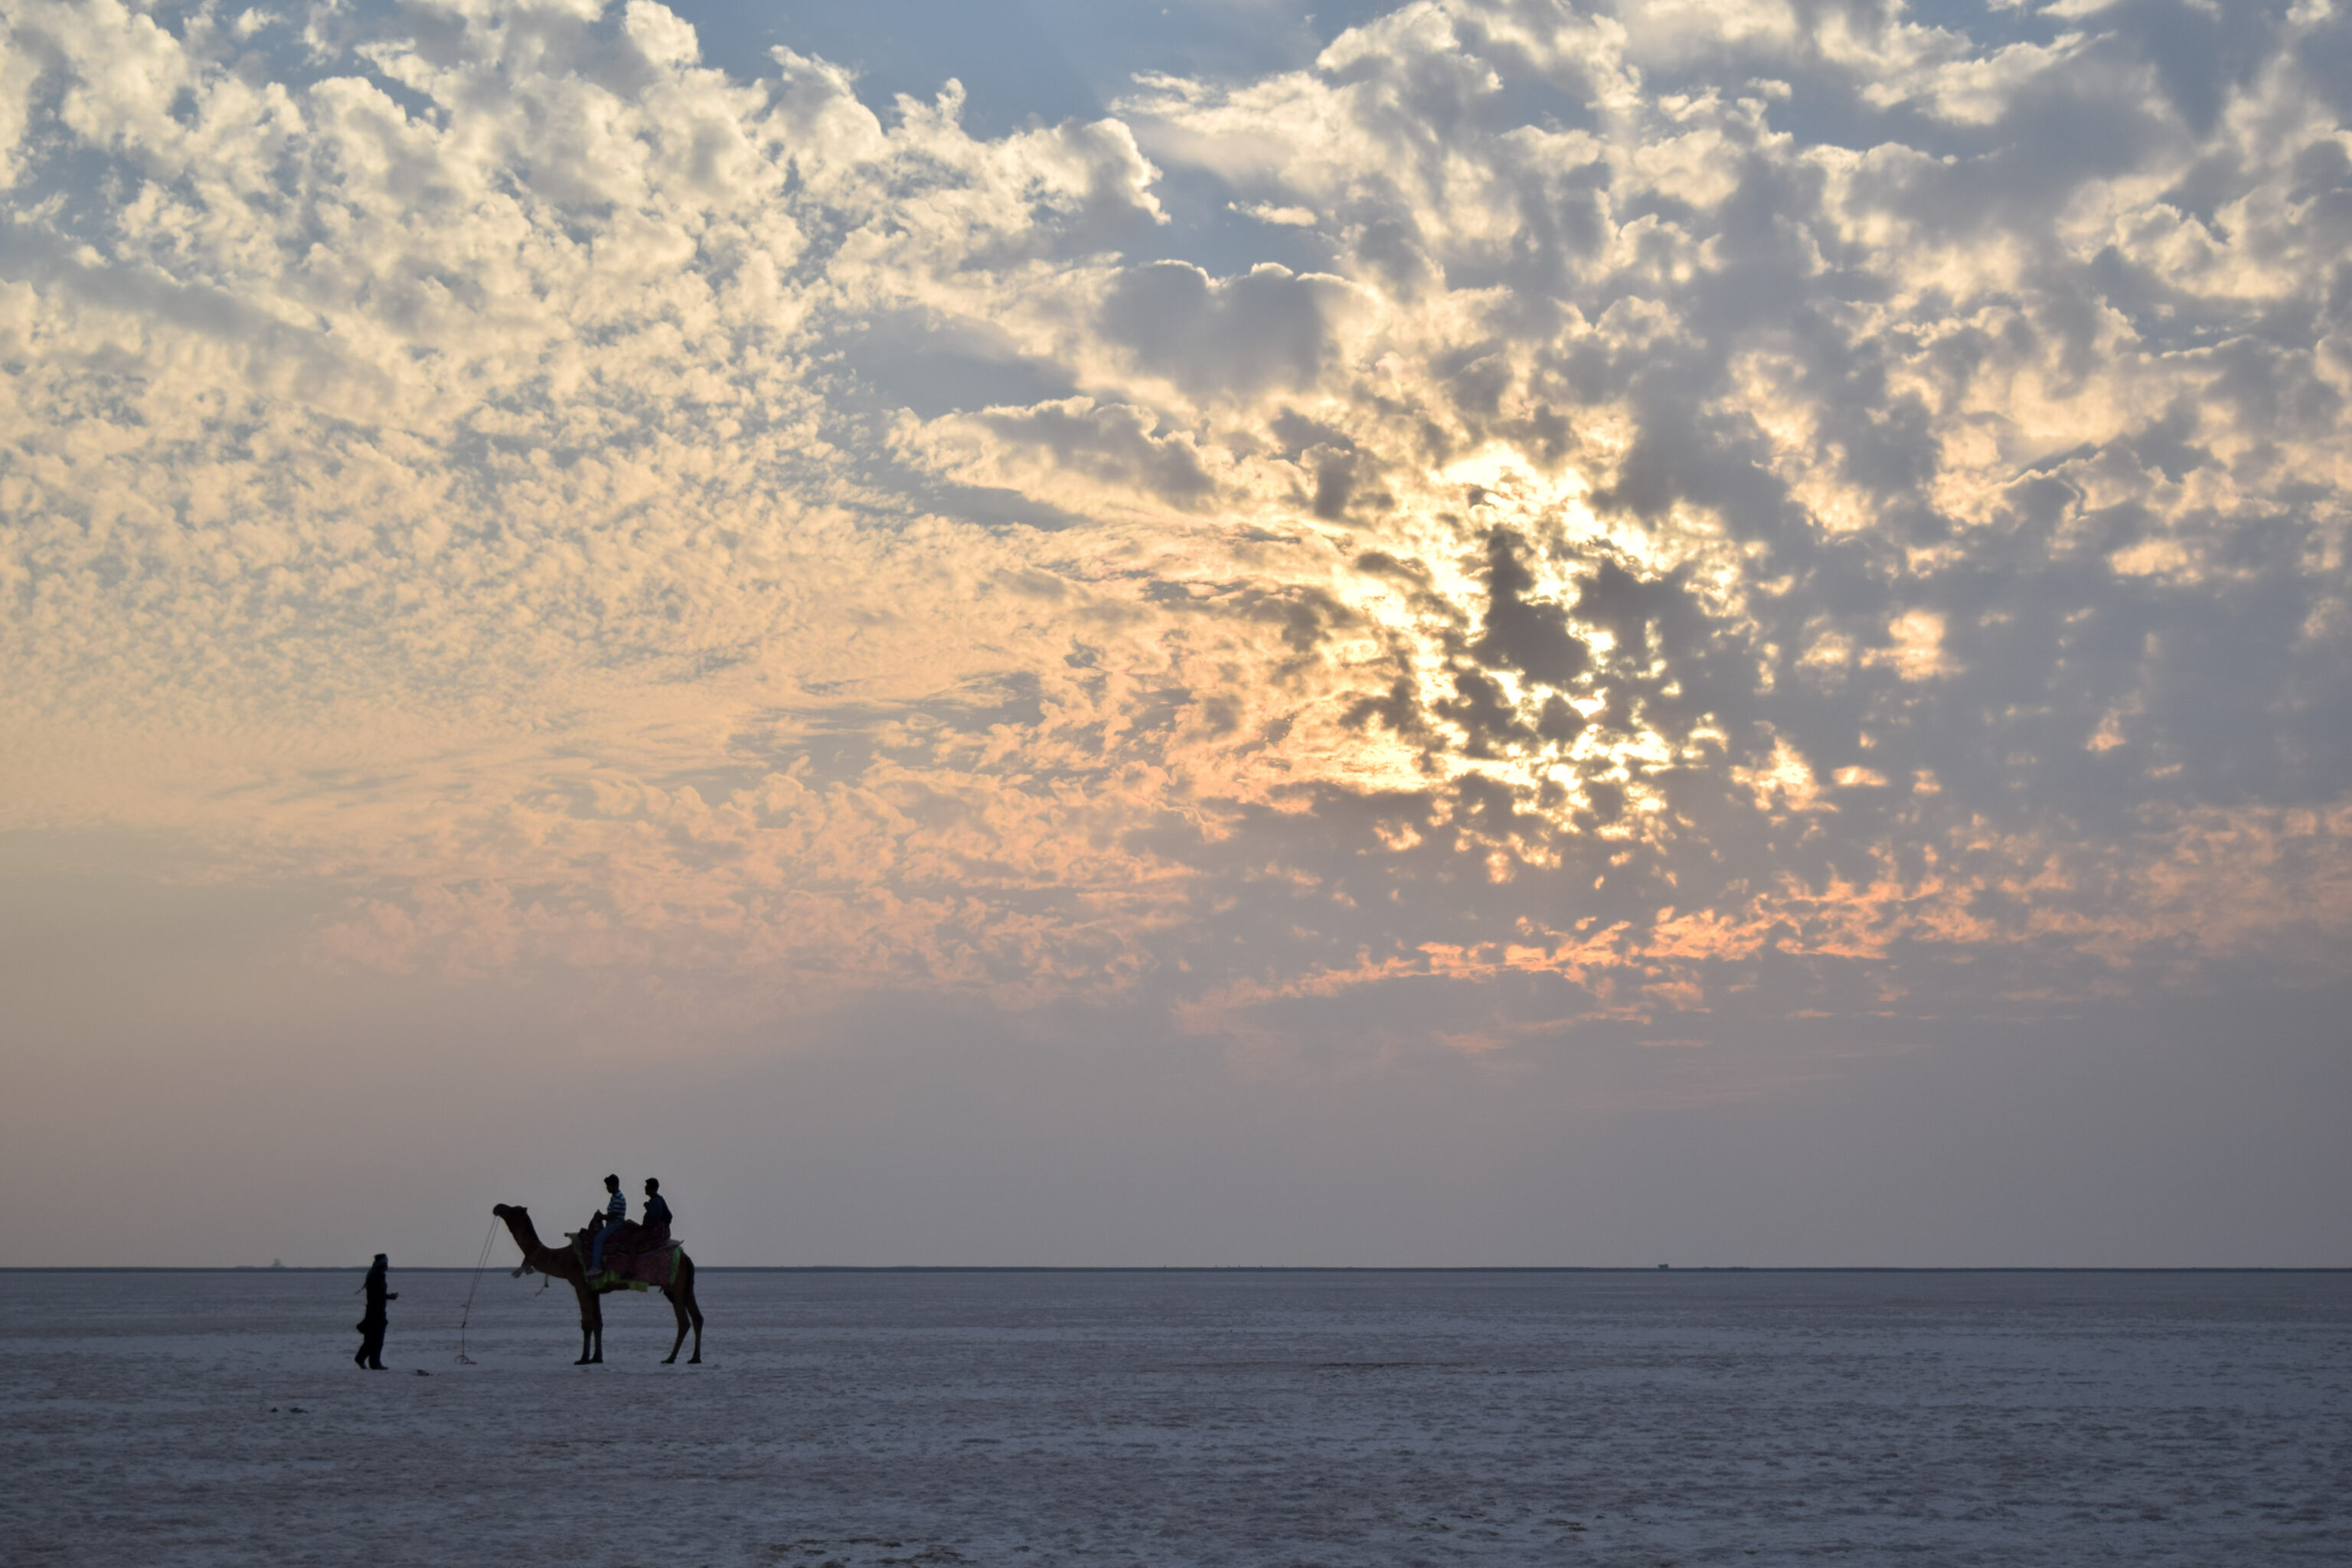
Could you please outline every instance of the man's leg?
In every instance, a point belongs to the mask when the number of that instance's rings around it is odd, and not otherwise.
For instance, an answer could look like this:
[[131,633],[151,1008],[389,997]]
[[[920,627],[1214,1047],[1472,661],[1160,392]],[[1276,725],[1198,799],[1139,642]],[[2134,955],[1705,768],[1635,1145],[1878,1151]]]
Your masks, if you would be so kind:
[[384,1370],[381,1357],[387,1324],[382,1321],[369,1324],[362,1349],[362,1364],[373,1370]]

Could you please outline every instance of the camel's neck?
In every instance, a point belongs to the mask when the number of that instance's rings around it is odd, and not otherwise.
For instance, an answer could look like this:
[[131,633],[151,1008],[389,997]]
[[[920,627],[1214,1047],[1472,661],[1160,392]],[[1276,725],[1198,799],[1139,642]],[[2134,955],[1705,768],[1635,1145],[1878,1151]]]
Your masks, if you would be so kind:
[[572,1262],[569,1250],[558,1252],[546,1247],[537,1236],[534,1224],[526,1216],[509,1214],[504,1217],[511,1235],[530,1265],[542,1273],[560,1274],[567,1271],[564,1265]]

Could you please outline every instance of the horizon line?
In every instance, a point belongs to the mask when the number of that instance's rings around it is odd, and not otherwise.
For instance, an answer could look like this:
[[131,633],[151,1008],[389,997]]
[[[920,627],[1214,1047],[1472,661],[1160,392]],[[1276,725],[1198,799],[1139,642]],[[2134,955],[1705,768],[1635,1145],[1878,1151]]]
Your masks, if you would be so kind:
[[[1169,1274],[1173,1273],[1601,1274],[2352,1274],[2352,1264],[2257,1265],[1499,1265],[1412,1266],[1409,1265],[978,1265],[697,1264],[699,1273]],[[229,1274],[344,1273],[367,1270],[371,1262],[340,1265],[0,1265],[0,1275],[76,1273]],[[394,1265],[395,1272],[468,1274],[511,1267],[500,1264],[484,1266]]]

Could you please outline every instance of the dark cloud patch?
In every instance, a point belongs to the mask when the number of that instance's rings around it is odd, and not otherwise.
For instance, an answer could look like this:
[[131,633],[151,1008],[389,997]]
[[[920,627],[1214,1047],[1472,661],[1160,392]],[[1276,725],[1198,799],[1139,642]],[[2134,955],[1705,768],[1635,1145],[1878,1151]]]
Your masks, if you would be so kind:
[[1305,499],[1307,507],[1320,521],[1341,521],[1360,494],[1373,506],[1386,506],[1392,499],[1364,484],[1373,467],[1351,436],[1285,406],[1268,424],[1283,456],[1304,466],[1312,477],[1312,490]]
[[1268,428],[1281,445],[1280,449],[1285,456],[1295,458],[1318,447],[1352,454],[1359,449],[1356,441],[1342,429],[1309,417],[1288,406],[1279,409],[1269,422]]
[[1337,451],[1325,448],[1313,453],[1315,486],[1309,510],[1323,521],[1339,521],[1344,518],[1358,491],[1358,471],[1361,459],[1359,453]]
[[1439,269],[1423,244],[1417,226],[1405,217],[1391,216],[1379,218],[1352,229],[1349,248],[1355,260],[1376,281],[1395,297],[1409,301],[1420,299],[1444,281]]
[[981,325],[910,313],[867,318],[840,342],[844,357],[859,380],[887,405],[909,407],[926,419],[958,411],[1066,399],[1078,390],[1065,367],[1026,356]]
[[1127,404],[1097,407],[1084,398],[1023,409],[993,408],[977,416],[980,423],[1017,442],[1048,452],[1060,466],[1118,482],[1131,483],[1174,505],[1196,509],[1210,500],[1216,486],[1192,444],[1176,437],[1155,434],[1151,415]]
[[1123,272],[1105,301],[1102,322],[1106,335],[1134,349],[1146,373],[1166,376],[1197,397],[1308,385],[1318,377],[1330,351],[1328,315],[1346,287],[1332,278],[1297,274],[1276,264],[1265,264],[1237,277],[1215,280],[1197,267],[1179,262],[1157,262]]
[[1254,618],[1279,626],[1283,644],[1298,661],[1315,656],[1334,631],[1356,627],[1361,619],[1352,608],[1327,591],[1307,584],[1294,584],[1270,590],[1253,585],[1238,589],[1224,601],[1227,605],[1241,607]]
[[2288,51],[2307,81],[2321,95],[2341,121],[2352,121],[2352,16],[2339,11],[2308,27],[2290,44]]
[[1535,728],[1539,738],[1557,746],[1566,746],[1573,742],[1586,725],[1583,715],[1557,692],[1546,697],[1538,712]]
[[1433,712],[1460,727],[1465,736],[1463,754],[1471,760],[1492,761],[1507,756],[1514,747],[1528,743],[1533,736],[1519,721],[1517,710],[1501,684],[1475,668],[1457,668],[1451,673],[1454,695],[1432,704]]
[[2169,481],[2178,484],[2189,474],[2216,461],[2211,451],[2193,442],[2202,418],[2196,401],[2185,396],[2175,400],[2160,416],[2149,422],[2128,438],[2131,450],[2138,461],[2162,474]]
[[2113,26],[2119,46],[2150,64],[2171,108],[2200,137],[2211,132],[2232,89],[2241,89],[2273,55],[2280,18],[2288,6],[2282,4],[2197,5],[2189,0],[2126,0],[2096,15],[2096,22]]
[[1393,677],[1383,690],[1356,697],[1344,710],[1341,721],[1349,729],[1362,730],[1376,723],[1402,739],[1419,744],[1426,757],[1434,742],[1424,715],[1418,681],[1407,673]]
[[1487,535],[1485,574],[1487,600],[1480,636],[1469,650],[1486,668],[1511,669],[1555,689],[1566,689],[1591,667],[1590,649],[1570,630],[1566,606],[1527,596],[1537,581],[1521,556],[1529,549],[1528,542],[1508,529],[1497,527]]

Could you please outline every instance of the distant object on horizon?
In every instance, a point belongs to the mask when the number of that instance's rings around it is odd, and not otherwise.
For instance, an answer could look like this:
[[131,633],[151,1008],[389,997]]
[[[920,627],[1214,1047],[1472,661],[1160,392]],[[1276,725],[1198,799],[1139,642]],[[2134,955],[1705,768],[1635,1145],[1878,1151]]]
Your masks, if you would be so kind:
[[284,1269],[285,1266],[280,1259],[274,1258],[268,1267],[272,1269],[278,1270]]
[[1660,1270],[1665,1270],[1670,1268],[1670,1265],[1664,1263],[1660,1263],[1655,1267]]

